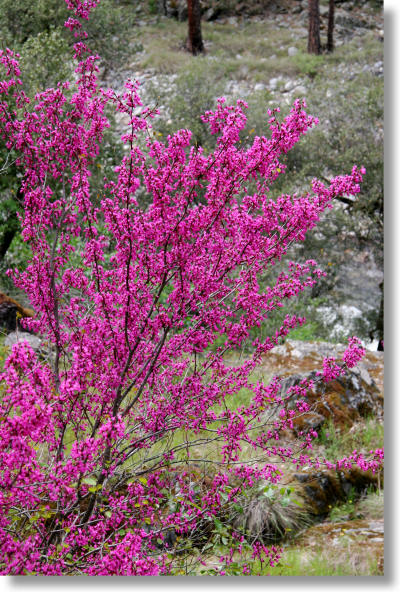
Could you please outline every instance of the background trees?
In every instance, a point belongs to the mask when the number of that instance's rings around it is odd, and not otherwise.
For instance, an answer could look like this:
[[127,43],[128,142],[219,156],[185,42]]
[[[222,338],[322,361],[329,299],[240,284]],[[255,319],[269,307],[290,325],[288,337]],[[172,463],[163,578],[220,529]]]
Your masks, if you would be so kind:
[[328,26],[327,35],[327,51],[333,51],[334,47],[334,40],[333,36],[334,26],[335,0],[329,0]]
[[309,14],[308,47],[308,53],[319,55],[321,53],[320,30],[319,0],[309,0]]
[[200,0],[187,0],[188,16],[188,35],[187,46],[188,50],[194,55],[204,52],[204,46],[202,38],[201,27],[201,11]]

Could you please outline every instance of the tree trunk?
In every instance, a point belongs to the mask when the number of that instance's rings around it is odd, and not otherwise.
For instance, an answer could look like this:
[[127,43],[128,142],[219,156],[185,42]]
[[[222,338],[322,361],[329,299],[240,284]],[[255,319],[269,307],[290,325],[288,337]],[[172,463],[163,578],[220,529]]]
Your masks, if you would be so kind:
[[13,239],[17,232],[17,225],[12,225],[4,231],[0,239],[0,261],[4,258],[13,240]]
[[335,1],[333,0],[329,0],[328,26],[327,37],[327,51],[331,53],[334,49],[334,41],[333,37],[334,25],[334,21]]
[[167,0],[158,0],[158,11],[162,13],[164,16],[168,16],[167,5]]
[[204,47],[202,38],[201,27],[201,17],[200,0],[187,0],[188,16],[188,33],[187,48],[194,56],[204,51]]
[[321,53],[320,32],[320,23],[319,4],[319,0],[309,0],[309,24],[308,47],[308,53],[319,55]]
[[6,218],[0,223],[0,261],[3,260],[12,242],[14,237],[20,229],[20,225],[17,212],[20,208],[20,206],[23,202],[23,196],[21,192],[21,188],[19,187],[15,195],[9,198],[5,203],[1,204],[1,208],[0,217]]

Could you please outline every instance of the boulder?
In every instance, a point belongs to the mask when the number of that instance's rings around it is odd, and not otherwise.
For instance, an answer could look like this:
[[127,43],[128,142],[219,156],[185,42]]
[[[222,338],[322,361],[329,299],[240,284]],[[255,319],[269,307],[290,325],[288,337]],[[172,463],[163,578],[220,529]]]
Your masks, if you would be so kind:
[[335,11],[335,26],[343,27],[348,30],[353,30],[359,28],[370,28],[373,26],[363,19],[358,17],[354,15],[350,12],[343,9],[339,9]]
[[22,331],[15,331],[8,334],[4,342],[4,345],[11,348],[14,344],[18,343],[27,342],[32,349],[37,353],[40,358],[49,362],[53,363],[55,359],[55,353],[54,346],[49,345],[49,343],[42,338],[36,335]]
[[357,499],[366,493],[371,488],[376,489],[381,483],[381,475],[356,468],[341,471],[329,470],[315,472],[307,471],[293,475],[300,485],[296,490],[297,494],[304,500],[304,507],[309,515],[315,519],[325,518],[330,512],[333,506],[345,502],[348,498]]
[[39,337],[26,332],[15,331],[8,334],[3,344],[7,347],[12,347],[15,343],[27,342],[31,347],[35,351],[39,351],[43,340]]
[[[347,370],[346,374],[329,383],[319,380],[313,389],[308,391],[305,399],[310,406],[314,415],[327,419],[331,418],[335,425],[342,428],[349,425],[363,417],[382,414],[382,402],[377,386],[370,378],[370,385],[362,378],[360,371]],[[281,392],[284,397],[289,388],[298,384],[305,379],[316,380],[316,370],[308,374],[295,374],[283,380]],[[300,430],[302,424],[306,429],[309,422],[307,414],[299,416],[300,424],[296,427]],[[289,398],[289,408],[295,408],[295,401],[300,397],[296,395]],[[323,424],[317,422],[318,427]]]
[[[278,374],[282,378],[287,378],[297,374],[305,375],[315,370],[322,370],[323,357],[331,357],[340,358],[346,348],[345,345],[322,342],[301,341],[286,339],[284,343],[276,347],[263,357],[260,368],[265,380]],[[352,369],[352,373],[357,374],[370,386],[373,384],[378,388],[380,401],[383,405],[383,384],[384,352],[376,351],[366,351],[365,355],[356,367]]]

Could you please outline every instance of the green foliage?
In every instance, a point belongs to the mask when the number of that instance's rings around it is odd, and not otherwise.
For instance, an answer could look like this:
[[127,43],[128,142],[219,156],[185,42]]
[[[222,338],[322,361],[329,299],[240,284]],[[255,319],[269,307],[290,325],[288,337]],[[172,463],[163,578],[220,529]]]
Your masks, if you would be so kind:
[[324,60],[323,56],[309,54],[307,53],[300,52],[292,57],[292,59],[297,69],[299,74],[305,75],[313,79],[320,71]]
[[354,488],[352,488],[345,503],[339,505],[334,507],[331,511],[329,517],[329,522],[340,522],[350,520],[359,517],[356,512],[355,506],[356,498],[356,492]]
[[318,441],[324,448],[324,456],[330,460],[333,460],[351,453],[354,449],[369,452],[369,450],[383,447],[384,441],[384,427],[382,421],[375,417],[371,417],[362,422],[354,424],[349,431],[348,429],[342,431],[334,425],[332,418],[327,421],[319,432]]
[[[21,74],[26,94],[31,96],[66,79],[72,80],[74,76],[74,66],[71,56],[71,47],[76,39],[63,25],[69,13],[63,0],[36,0],[32,3],[28,0],[0,0],[0,34],[3,44],[21,53]],[[7,267],[23,267],[28,253],[20,238],[14,235],[19,229],[17,214],[21,206],[18,195],[21,174],[15,163],[17,154],[8,150],[0,143],[0,259],[0,282],[6,291],[12,290],[12,284],[4,274]],[[133,39],[134,7],[123,2],[108,0],[103,0],[95,10],[95,16],[85,26],[89,36],[87,42],[94,52],[102,56],[101,64],[105,72],[112,64],[116,67],[130,54],[138,49],[138,45],[128,39]],[[111,129],[106,132],[101,155],[102,163],[101,168],[93,170],[93,185],[94,193],[99,200],[104,174],[113,179],[115,164],[121,159],[122,149],[116,141],[115,133]],[[8,247],[11,251],[4,257]]]
[[[4,342],[5,336],[4,334],[0,333],[0,371],[2,371],[4,364],[9,352],[8,348],[4,346]],[[0,396],[2,391],[0,389]]]
[[[70,49],[75,40],[71,32],[66,30],[63,25],[70,15],[63,0],[0,0],[0,35],[5,45],[20,52],[23,56],[27,50],[26,65],[30,70],[30,83],[33,89],[51,86],[53,78],[62,79],[65,63],[70,60]],[[103,0],[93,11],[93,16],[85,25],[85,29],[88,33],[88,43],[94,53],[101,55],[101,63],[106,70],[119,64],[138,49],[139,45],[133,41],[135,15],[133,6],[111,0]]]
[[18,46],[25,43],[30,37],[35,36],[44,31],[49,31],[53,28],[62,26],[63,22],[68,18],[68,11],[64,2],[57,0],[35,0],[35,2],[30,2],[27,0],[0,0],[0,31],[4,44],[11,47]]
[[150,14],[157,14],[159,10],[159,4],[158,0],[148,0],[148,9]]
[[18,233],[16,233],[4,259],[1,263],[1,271],[2,271],[8,268],[17,268],[22,271],[26,266],[26,262],[31,256],[31,251],[29,245],[23,241],[21,235]]
[[305,185],[321,170],[325,170],[325,175],[328,179],[357,162],[365,166],[367,172],[364,178],[361,199],[355,200],[354,205],[347,204],[347,211],[372,218],[364,234],[361,228],[356,227],[358,220],[347,216],[347,221],[357,232],[362,239],[373,238],[381,231],[381,219],[383,211],[383,173],[382,146],[383,87],[382,80],[368,72],[362,72],[353,79],[347,79],[344,84],[333,75],[329,80],[321,76],[315,83],[307,102],[310,112],[317,113],[321,124],[309,134],[307,141],[296,147],[287,158],[288,171],[282,180],[286,185],[294,183],[294,175],[304,179]]
[[26,91],[28,95],[33,95],[49,87],[56,87],[58,83],[64,80],[71,79],[73,71],[73,65],[71,61],[67,59],[69,49],[66,37],[60,29],[52,27],[48,30],[43,31],[29,37],[24,44],[24,48],[20,62],[22,77]]
[[297,328],[291,332],[290,337],[292,339],[302,341],[318,341],[320,336],[318,330],[319,329],[318,325],[315,321],[313,322],[308,322],[304,325]]

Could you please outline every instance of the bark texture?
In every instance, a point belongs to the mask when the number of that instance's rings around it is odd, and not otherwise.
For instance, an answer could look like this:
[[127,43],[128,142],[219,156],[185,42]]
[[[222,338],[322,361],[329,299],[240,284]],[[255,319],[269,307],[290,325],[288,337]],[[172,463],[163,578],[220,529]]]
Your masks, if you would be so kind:
[[308,53],[313,54],[319,55],[321,53],[320,32],[320,21],[319,4],[319,0],[309,0],[309,22],[308,45]]
[[202,38],[201,27],[201,13],[200,0],[187,0],[188,16],[188,34],[187,47],[188,51],[194,55],[198,55],[204,51],[204,46]]
[[335,4],[335,0],[329,0],[328,24],[327,39],[327,48],[328,52],[332,52],[334,49],[334,40],[333,36],[334,28],[334,20]]

